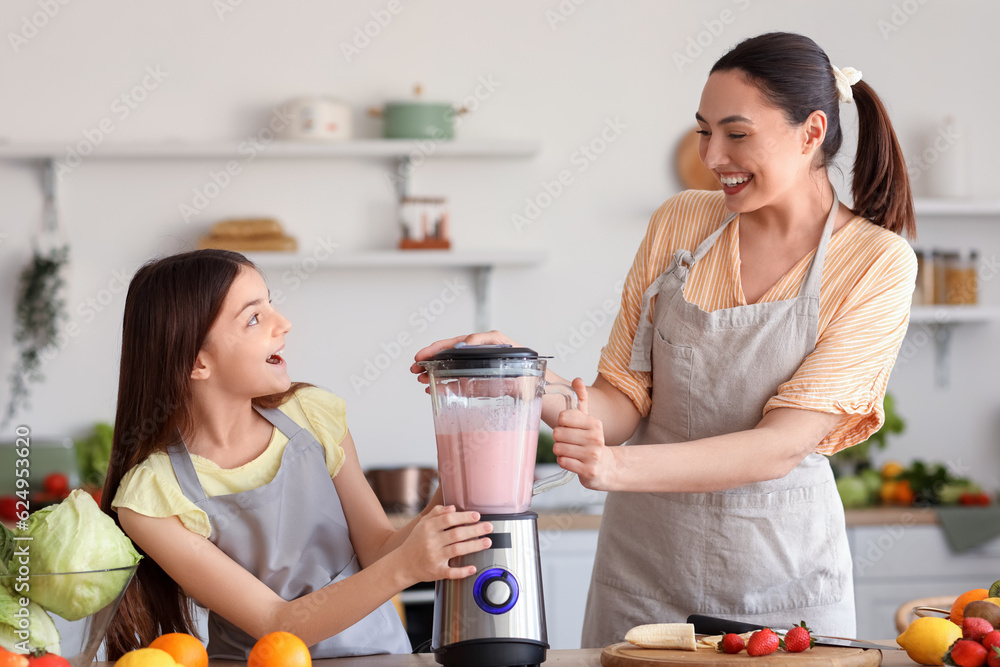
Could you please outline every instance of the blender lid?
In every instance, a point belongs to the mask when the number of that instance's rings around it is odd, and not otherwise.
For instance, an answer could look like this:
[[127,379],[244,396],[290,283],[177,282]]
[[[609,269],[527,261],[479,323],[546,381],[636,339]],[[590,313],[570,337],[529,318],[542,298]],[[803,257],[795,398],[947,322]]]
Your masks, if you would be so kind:
[[470,345],[460,342],[455,347],[440,351],[431,358],[432,361],[443,361],[448,360],[461,361],[506,359],[517,360],[529,360],[547,358],[552,357],[542,357],[535,351],[526,347],[515,347],[509,344],[491,345]]

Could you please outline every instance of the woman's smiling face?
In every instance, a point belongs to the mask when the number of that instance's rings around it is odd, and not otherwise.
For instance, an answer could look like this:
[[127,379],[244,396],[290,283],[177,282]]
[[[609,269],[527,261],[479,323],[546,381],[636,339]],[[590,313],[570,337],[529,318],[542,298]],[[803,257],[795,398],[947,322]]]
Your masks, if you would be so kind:
[[768,104],[759,90],[747,82],[740,71],[721,71],[712,74],[705,85],[696,118],[701,136],[699,151],[701,159],[722,183],[728,209],[739,212],[753,211],[778,202],[787,194],[793,195],[807,184],[810,172],[815,168],[814,159],[815,148],[810,140],[810,120],[800,126],[791,126],[782,111]]

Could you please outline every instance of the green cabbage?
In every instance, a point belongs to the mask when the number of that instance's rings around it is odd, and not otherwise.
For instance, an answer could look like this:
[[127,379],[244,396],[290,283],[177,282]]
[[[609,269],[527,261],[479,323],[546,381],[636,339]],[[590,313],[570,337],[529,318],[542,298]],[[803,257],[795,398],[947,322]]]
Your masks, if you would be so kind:
[[[51,653],[60,654],[60,637],[52,620],[42,607],[30,600],[27,606],[21,606],[19,596],[13,594],[4,586],[0,586],[0,646],[15,653],[25,653],[38,649]],[[17,632],[26,625],[27,627],[27,638],[25,638],[23,629]]]
[[[29,549],[29,570],[32,576],[28,597],[46,609],[70,621],[81,619],[103,608],[115,599],[129,580],[132,571],[110,572],[91,572],[135,565],[141,557],[128,538],[108,515],[102,512],[92,497],[84,491],[75,490],[61,503],[36,511],[28,517],[26,528],[17,530],[17,536],[32,537],[30,542],[22,541]],[[81,573],[89,574],[34,576],[49,573]]]

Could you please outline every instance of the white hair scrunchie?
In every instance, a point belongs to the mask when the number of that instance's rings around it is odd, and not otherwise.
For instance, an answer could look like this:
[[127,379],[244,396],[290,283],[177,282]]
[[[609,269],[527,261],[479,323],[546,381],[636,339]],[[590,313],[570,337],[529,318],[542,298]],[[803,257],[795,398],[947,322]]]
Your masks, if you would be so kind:
[[853,102],[853,95],[852,86],[862,79],[862,72],[851,67],[847,67],[842,70],[833,65],[832,67],[840,102],[847,103]]

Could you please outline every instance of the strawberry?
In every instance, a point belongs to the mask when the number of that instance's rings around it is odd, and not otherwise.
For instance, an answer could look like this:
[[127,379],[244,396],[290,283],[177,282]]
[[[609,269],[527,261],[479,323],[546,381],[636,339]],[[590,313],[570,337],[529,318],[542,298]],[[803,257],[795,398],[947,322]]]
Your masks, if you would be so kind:
[[1000,667],[1000,647],[994,647],[988,650],[987,661],[988,667]]
[[994,630],[989,632],[982,638],[981,642],[988,652],[992,653],[992,649],[995,647],[1000,647],[1000,630]]
[[960,639],[955,642],[945,654],[943,658],[944,665],[955,665],[961,667],[982,667],[986,664],[987,656],[987,651],[979,642],[967,639]]
[[992,624],[986,619],[974,617],[965,617],[962,622],[963,638],[981,642],[984,636],[993,630]]
[[810,634],[810,630],[806,625],[804,620],[800,625],[794,626],[786,634],[782,643],[786,651],[791,652],[802,652],[812,647],[815,643]]
[[746,645],[747,654],[751,656],[761,656],[768,655],[775,652],[778,648],[780,644],[780,639],[771,629],[765,628],[754,633],[750,638]]
[[720,652],[731,654],[739,653],[744,649],[745,643],[743,638],[737,634],[729,633],[724,635],[719,647]]

